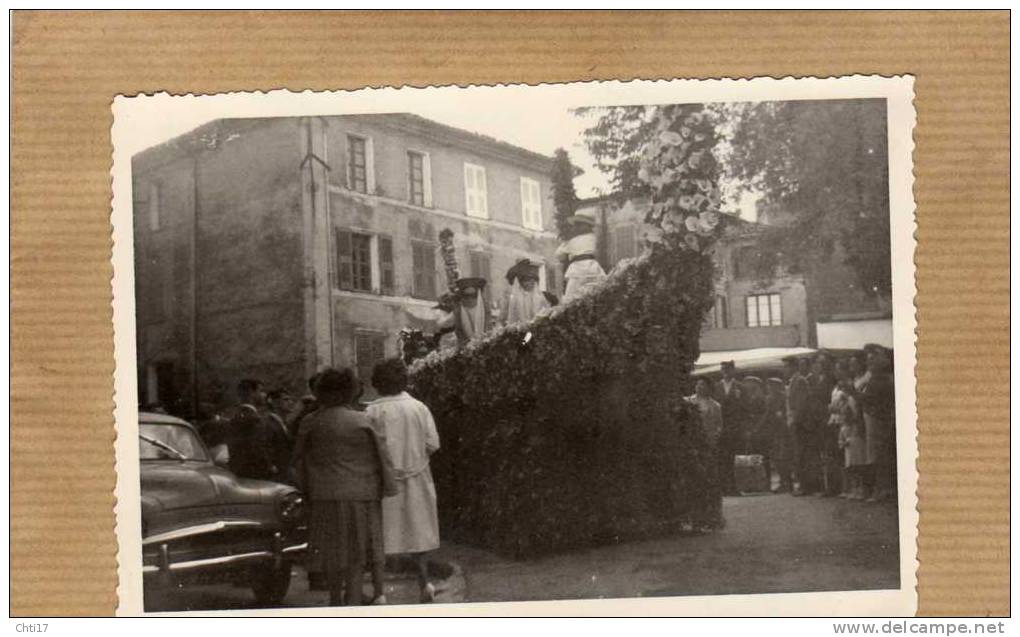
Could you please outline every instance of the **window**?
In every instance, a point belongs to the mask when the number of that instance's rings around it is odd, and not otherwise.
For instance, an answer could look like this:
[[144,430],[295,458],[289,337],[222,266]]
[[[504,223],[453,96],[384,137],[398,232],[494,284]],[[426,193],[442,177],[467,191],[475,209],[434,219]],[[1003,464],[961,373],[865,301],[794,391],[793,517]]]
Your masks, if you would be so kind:
[[390,295],[394,294],[395,286],[395,271],[393,259],[393,240],[389,235],[363,233],[342,229],[336,229],[336,256],[337,288],[363,292],[372,292]]
[[468,163],[464,163],[465,179],[466,213],[470,216],[481,218],[488,218],[486,176],[486,168]]
[[362,382],[366,393],[372,392],[371,379],[374,366],[385,358],[385,336],[381,333],[356,331],[355,336],[355,361],[358,377]]
[[752,295],[746,297],[747,321],[747,327],[761,327],[782,325],[781,296],[775,292],[770,294]]
[[612,230],[613,258],[614,262],[635,257],[637,252],[635,227],[630,224],[618,226]]
[[430,243],[413,240],[411,244],[412,252],[413,283],[412,290],[412,297],[433,300],[436,295],[435,287],[436,273],[435,247]]
[[380,273],[380,285],[382,294],[389,295],[394,294],[395,286],[395,278],[393,260],[393,255],[392,238],[385,235],[377,235],[379,269]]
[[161,208],[161,186],[157,183],[153,183],[149,185],[148,212],[149,226],[151,231],[158,231],[160,228],[161,218],[160,220]]
[[338,283],[341,289],[372,292],[372,235],[337,229],[337,261]]
[[540,185],[538,181],[529,178],[521,177],[522,225],[526,228],[534,230],[541,230],[543,226],[542,216],[541,193]]
[[375,189],[373,147],[371,138],[350,135],[347,137],[348,145],[348,187],[352,190],[363,193],[374,194]]
[[473,251],[469,253],[470,259],[470,276],[483,278],[490,281],[491,263],[490,255],[483,252]]
[[430,158],[428,154],[415,151],[408,151],[409,171],[409,195],[408,199],[411,204],[426,207],[432,207],[431,179]]

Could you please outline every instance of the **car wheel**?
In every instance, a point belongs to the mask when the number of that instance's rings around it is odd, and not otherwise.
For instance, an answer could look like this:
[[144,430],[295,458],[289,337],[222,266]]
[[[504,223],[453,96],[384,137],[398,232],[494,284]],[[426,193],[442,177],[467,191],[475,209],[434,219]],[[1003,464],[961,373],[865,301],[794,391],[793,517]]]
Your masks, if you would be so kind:
[[282,602],[288,591],[291,581],[292,565],[285,561],[278,569],[270,565],[259,570],[254,573],[254,580],[252,584],[252,590],[257,602],[261,605],[276,605]]

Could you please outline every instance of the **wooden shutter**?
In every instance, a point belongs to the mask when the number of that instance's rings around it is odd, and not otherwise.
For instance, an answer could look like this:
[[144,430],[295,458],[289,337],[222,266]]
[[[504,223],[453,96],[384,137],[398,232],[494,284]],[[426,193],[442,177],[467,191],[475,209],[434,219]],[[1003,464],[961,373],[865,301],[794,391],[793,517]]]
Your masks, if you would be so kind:
[[422,156],[423,193],[424,207],[433,208],[432,178],[430,155],[425,152]]
[[482,216],[488,218],[487,199],[487,189],[485,168],[478,166],[476,174],[476,182],[479,200],[480,200],[479,210]]
[[336,229],[336,247],[337,281],[339,289],[353,289],[353,254],[352,233],[348,231]]
[[394,293],[395,283],[393,256],[392,237],[385,235],[378,235],[378,252],[381,292],[386,295],[391,295]]

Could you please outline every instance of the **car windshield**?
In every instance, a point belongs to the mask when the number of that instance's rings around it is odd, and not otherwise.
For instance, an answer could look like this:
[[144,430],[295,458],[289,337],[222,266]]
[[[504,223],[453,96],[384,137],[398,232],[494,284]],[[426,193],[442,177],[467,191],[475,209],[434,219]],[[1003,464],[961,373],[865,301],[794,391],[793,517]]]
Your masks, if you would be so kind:
[[140,460],[163,460],[167,459],[208,461],[208,457],[204,448],[197,436],[190,428],[181,425],[141,423],[139,429]]

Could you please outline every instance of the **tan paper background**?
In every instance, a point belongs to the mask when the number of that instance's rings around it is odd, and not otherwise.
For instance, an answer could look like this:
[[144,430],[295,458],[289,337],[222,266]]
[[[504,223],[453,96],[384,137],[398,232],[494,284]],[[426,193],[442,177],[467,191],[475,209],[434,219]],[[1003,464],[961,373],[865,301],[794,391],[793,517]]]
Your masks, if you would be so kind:
[[147,92],[198,93],[277,88],[328,89],[391,85],[528,83],[602,79],[897,74],[915,74],[917,117],[915,163],[919,246],[917,251],[920,614],[1009,614],[1009,13],[1001,12],[781,12],[500,13],[18,12],[14,17],[11,182],[11,615],[109,615],[115,609],[116,572],[113,503],[112,339],[110,277],[110,105],[114,95]]

